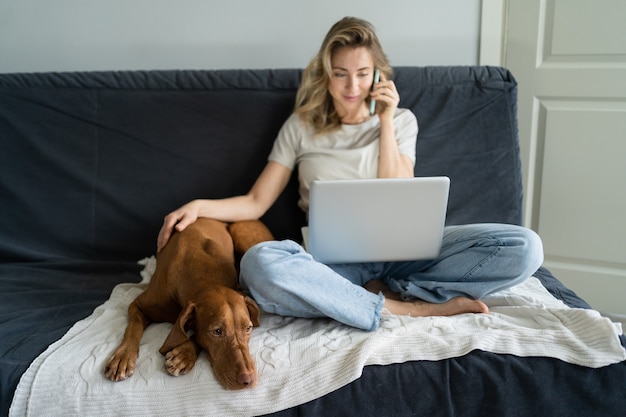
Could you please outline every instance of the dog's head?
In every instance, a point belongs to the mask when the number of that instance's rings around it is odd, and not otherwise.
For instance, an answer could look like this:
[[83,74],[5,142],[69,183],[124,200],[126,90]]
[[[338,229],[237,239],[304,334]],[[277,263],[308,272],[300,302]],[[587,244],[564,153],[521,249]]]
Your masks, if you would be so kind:
[[256,384],[257,376],[255,363],[250,354],[248,345],[251,334],[252,328],[259,325],[259,308],[253,300],[236,291],[229,288],[222,287],[208,291],[196,300],[188,304],[179,315],[178,319],[160,351],[165,353],[188,340],[187,329],[193,329],[196,342],[207,351],[209,359],[216,377],[226,389],[240,389],[252,387]]

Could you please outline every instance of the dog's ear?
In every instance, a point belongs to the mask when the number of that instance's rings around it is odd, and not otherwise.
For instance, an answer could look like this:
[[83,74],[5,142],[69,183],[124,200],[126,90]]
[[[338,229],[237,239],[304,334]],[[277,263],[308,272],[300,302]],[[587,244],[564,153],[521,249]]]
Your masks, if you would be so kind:
[[260,310],[258,306],[251,298],[246,296],[245,300],[253,326],[258,327],[260,324],[259,318],[260,314]]
[[179,315],[168,336],[159,351],[163,355],[164,355],[171,350],[189,340],[189,337],[186,331],[187,323],[195,317],[196,305],[191,301]]

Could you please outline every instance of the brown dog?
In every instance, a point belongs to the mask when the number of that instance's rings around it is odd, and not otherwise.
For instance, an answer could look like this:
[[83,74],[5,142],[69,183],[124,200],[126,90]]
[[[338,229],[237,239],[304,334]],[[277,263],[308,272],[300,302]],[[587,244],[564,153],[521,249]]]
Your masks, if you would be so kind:
[[[165,367],[170,374],[175,376],[188,373],[193,367],[201,349],[206,350],[215,374],[222,385],[229,389],[240,389],[256,385],[256,367],[247,347],[253,326],[258,326],[259,310],[254,301],[235,290],[238,282],[235,255],[236,246],[238,259],[251,246],[261,241],[273,239],[271,232],[259,221],[234,223],[227,227],[224,223],[209,219],[199,219],[182,232],[173,234],[170,240],[157,256],[157,267],[147,288],[128,307],[129,322],[122,341],[109,360],[105,368],[105,376],[113,381],[122,381],[133,374],[138,356],[140,340],[146,327],[153,322],[170,322],[175,324],[159,351],[166,357]],[[191,339],[187,334],[188,329],[194,333]]]

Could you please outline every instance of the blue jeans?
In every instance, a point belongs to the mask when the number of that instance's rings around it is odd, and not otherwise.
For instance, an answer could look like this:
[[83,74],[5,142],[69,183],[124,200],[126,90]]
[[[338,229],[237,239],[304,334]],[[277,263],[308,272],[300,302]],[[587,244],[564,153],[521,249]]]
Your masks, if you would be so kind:
[[543,247],[540,238],[531,229],[505,224],[473,224],[445,227],[441,253],[437,259],[423,261],[358,263],[325,265],[316,261],[297,243],[289,240],[264,242],[251,247],[241,260],[240,282],[264,311],[285,316],[310,318],[329,317],[348,325],[365,330],[375,330],[379,324],[384,302],[383,294],[373,294],[362,287],[372,279],[380,279],[405,299],[419,299],[434,303],[441,303],[458,296],[480,299],[486,295],[515,285],[530,277],[543,263]]

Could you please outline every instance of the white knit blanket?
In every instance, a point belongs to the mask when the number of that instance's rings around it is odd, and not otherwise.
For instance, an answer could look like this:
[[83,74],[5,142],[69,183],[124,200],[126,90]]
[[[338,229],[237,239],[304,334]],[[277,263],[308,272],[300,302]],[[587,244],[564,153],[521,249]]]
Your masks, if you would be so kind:
[[[109,300],[95,310],[91,316],[75,324],[61,340],[53,344],[33,362],[20,381],[9,416],[116,416],[127,415],[176,416],[253,416],[274,412],[304,403],[329,393],[359,378],[365,365],[399,363],[412,360],[436,360],[461,356],[475,349],[519,356],[545,356],[588,367],[603,367],[626,359],[626,354],[617,337],[622,331],[621,325],[612,322],[595,311],[569,308],[549,294],[536,278],[532,278],[522,284],[485,299],[490,308],[490,314],[467,314],[450,317],[417,318],[385,316],[379,329],[371,333],[353,329],[330,320],[293,319],[263,314],[260,327],[254,329],[249,348],[258,366],[258,383],[255,388],[239,391],[227,391],[215,380],[206,355],[202,355],[191,372],[185,376],[173,377],[167,374],[158,350],[170,329],[170,324],[153,324],[146,330],[140,349],[140,356],[134,376],[123,382],[112,383],[103,376],[105,362],[120,341],[127,322],[127,306],[144,288],[145,284],[121,284],[115,288]],[[151,257],[143,274],[145,282],[155,264]]]

